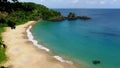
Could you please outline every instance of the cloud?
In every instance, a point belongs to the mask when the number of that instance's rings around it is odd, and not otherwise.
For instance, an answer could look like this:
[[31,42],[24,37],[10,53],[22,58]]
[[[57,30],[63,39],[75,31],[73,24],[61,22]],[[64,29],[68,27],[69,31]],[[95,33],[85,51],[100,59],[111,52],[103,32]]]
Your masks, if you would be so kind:
[[98,3],[102,4],[106,4],[107,3],[103,0]]
[[80,1],[78,0],[73,0],[72,3],[78,3]]
[[117,2],[119,0],[113,0],[113,2]]
[[41,2],[45,0],[40,0]]
[[118,2],[118,0],[111,0],[114,2]]
[[25,2],[34,2],[39,4],[43,4],[51,8],[58,8],[56,7],[63,8],[103,8],[106,7],[104,8],[108,7],[106,8],[116,7],[120,8],[120,3],[119,5],[120,1],[120,0],[20,0],[18,1]]
[[99,5],[106,4],[106,1],[108,0],[86,0],[85,3],[89,5]]
[[98,2],[96,1],[89,1],[89,0],[84,3],[89,4],[96,4]]

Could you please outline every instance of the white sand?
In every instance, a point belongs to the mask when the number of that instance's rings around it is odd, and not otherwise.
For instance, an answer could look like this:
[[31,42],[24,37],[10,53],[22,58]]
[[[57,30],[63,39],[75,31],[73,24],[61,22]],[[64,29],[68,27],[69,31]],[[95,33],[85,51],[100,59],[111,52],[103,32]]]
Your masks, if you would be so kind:
[[8,61],[3,65],[8,66],[12,66],[12,68],[78,68],[73,64],[71,64],[63,63],[59,61],[54,58],[49,54],[45,51],[41,50],[34,46],[32,42],[29,41],[27,37],[26,30],[28,27],[29,26],[35,23],[35,21],[29,21],[28,23],[21,25],[17,26],[15,30],[11,30],[11,28],[5,28],[5,32],[2,33],[3,40],[6,45],[7,45],[7,49],[6,54],[8,57]]

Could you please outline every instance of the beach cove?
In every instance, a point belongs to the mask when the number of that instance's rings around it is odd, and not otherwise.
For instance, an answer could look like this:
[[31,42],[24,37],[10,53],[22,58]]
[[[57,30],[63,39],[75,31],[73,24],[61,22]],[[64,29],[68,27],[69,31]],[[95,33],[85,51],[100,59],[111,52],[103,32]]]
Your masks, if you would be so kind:
[[9,66],[13,68],[78,68],[73,64],[69,64],[65,62],[61,62],[56,59],[49,54],[49,53],[44,50],[40,49],[33,45],[33,43],[28,39],[27,35],[27,31],[26,31],[28,27],[29,27],[36,23],[35,21],[31,21],[27,22],[26,24],[24,24],[17,26],[15,30],[11,30],[11,28],[6,27],[5,30],[6,31],[2,33],[3,40],[4,42],[7,46],[6,54],[8,58],[8,60],[4,65],[4,66],[9,67]]
[[[53,55],[58,55],[68,60],[70,60],[74,61],[74,62],[84,66],[86,68],[119,68],[120,66],[119,62],[120,62],[120,41],[120,26],[119,28],[120,23],[118,22],[120,22],[119,17],[120,19],[120,10],[118,9],[54,9],[58,11],[60,11],[65,17],[69,12],[70,11],[75,13],[78,15],[85,15],[91,17],[91,19],[89,20],[83,21],[85,20],[74,20],[68,21],[70,20],[52,22],[48,21],[44,21],[40,23],[36,23],[32,28],[31,31],[36,40],[40,43],[46,47],[50,49]],[[95,60],[99,60],[100,62],[101,63],[96,65],[92,63]]]

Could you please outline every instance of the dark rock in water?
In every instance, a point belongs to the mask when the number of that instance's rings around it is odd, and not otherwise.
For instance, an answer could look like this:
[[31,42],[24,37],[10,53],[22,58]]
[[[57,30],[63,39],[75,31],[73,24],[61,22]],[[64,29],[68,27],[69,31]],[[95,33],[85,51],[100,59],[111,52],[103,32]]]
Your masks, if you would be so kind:
[[75,13],[70,12],[67,17],[67,20],[74,20],[78,19],[78,18]]
[[74,18],[69,18],[66,20],[77,20],[79,18],[76,17]]
[[94,60],[93,63],[94,64],[96,65],[102,63],[98,60]]
[[90,17],[86,16],[78,16],[79,19],[83,20],[87,20],[92,19]]
[[67,17],[68,20],[75,20],[79,19],[83,20],[87,20],[92,19],[90,17],[86,16],[78,16],[74,13],[70,12]]
[[65,19],[65,17],[61,16],[55,16],[57,17],[50,18],[49,21],[64,21]]
[[47,20],[50,21],[58,21],[71,20],[75,20],[79,19],[83,20],[87,20],[92,19],[90,17],[86,16],[78,16],[74,13],[70,12],[67,17],[61,16],[63,15],[52,17],[49,19]]

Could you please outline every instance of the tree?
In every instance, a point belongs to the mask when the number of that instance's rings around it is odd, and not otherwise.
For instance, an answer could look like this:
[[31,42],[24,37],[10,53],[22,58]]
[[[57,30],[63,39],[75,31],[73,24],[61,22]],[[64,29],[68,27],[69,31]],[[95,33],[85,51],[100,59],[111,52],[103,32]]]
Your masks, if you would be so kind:
[[[6,3],[10,1],[7,0],[0,0],[0,3]],[[20,2],[17,0],[11,0],[14,2]]]
[[0,24],[4,24],[5,23],[5,19],[1,18],[0,20]]
[[75,13],[70,12],[68,15],[68,18],[75,18],[76,17]]
[[74,20],[78,19],[78,16],[75,15],[77,14],[70,12],[67,17],[68,20]]
[[0,0],[0,2],[5,3],[9,2],[7,1],[9,0]]
[[14,2],[18,2],[18,0],[11,0]]
[[15,29],[15,23],[14,22],[9,20],[7,24],[8,24],[9,27],[11,27],[11,29]]

